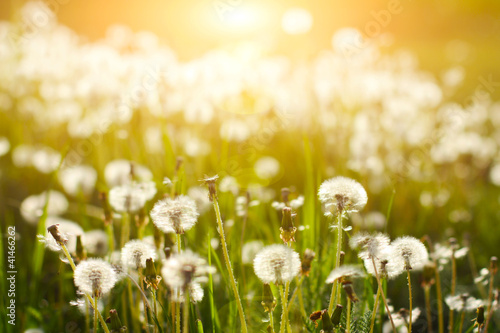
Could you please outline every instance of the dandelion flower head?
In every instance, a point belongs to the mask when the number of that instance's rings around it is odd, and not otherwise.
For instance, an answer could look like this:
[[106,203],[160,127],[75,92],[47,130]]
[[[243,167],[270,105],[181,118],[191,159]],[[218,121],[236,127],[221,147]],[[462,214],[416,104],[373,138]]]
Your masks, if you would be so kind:
[[122,264],[129,267],[138,269],[146,267],[146,260],[150,258],[154,260],[156,259],[156,254],[155,249],[152,245],[141,240],[131,240],[125,244],[121,251],[121,260]]
[[83,292],[99,296],[108,292],[113,288],[116,282],[116,275],[111,265],[107,262],[101,259],[89,259],[81,262],[76,268],[74,274],[74,282],[76,287]]
[[168,198],[158,201],[154,206],[150,214],[154,224],[160,230],[165,233],[173,233],[182,234],[193,227],[197,221],[198,213],[195,201],[188,197],[183,195],[180,195],[174,199]]
[[409,236],[404,236],[396,239],[391,243],[393,251],[392,252],[392,260],[399,265],[405,269],[422,269],[424,265],[428,260],[428,253],[426,248],[424,244],[419,240],[413,237]]
[[[207,274],[215,273],[213,267],[209,266],[206,261],[195,253],[189,250],[185,250],[184,252],[172,255],[170,258],[164,261],[163,267],[161,272],[164,280],[171,288],[178,288],[183,289],[198,284],[204,283],[208,281]],[[196,285],[194,289],[197,289]]]
[[335,208],[340,211],[344,211],[349,213],[358,211],[364,208],[368,200],[366,191],[361,184],[354,180],[343,176],[338,176],[323,182],[320,187],[318,193],[319,199],[325,206],[325,207],[330,215]]
[[363,277],[365,274],[363,270],[358,266],[354,265],[343,265],[338,267],[331,271],[326,281],[326,283],[332,283],[336,280],[343,278],[352,278]]
[[266,284],[274,283],[277,284],[282,284],[290,281],[299,273],[301,266],[301,262],[298,253],[286,246],[279,244],[267,246],[258,252],[254,259],[254,270],[259,279]]

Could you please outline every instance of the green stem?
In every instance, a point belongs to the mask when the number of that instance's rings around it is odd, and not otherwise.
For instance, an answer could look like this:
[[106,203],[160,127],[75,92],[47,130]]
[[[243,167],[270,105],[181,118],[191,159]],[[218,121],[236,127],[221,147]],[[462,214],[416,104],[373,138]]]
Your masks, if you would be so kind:
[[[106,333],[110,333],[108,328],[102,316],[98,310],[97,308],[97,304],[93,302],[92,297],[87,293],[85,293],[86,298],[90,303],[95,313],[97,313],[98,318],[105,332]],[[67,248],[64,244],[59,244],[62,248],[64,254],[68,260],[71,267],[74,272],[76,268],[76,267],[74,262]]]
[[409,317],[408,332],[411,333],[412,331],[412,289],[411,282],[410,271],[408,268],[407,271],[408,282],[409,296]]
[[[452,273],[451,288],[450,295],[453,296],[455,295],[456,277],[456,264],[455,255],[453,251],[451,259]],[[453,332],[454,320],[454,311],[450,308],[449,317],[448,332]]]
[[[180,311],[181,306],[180,301],[180,290],[179,288],[175,291],[177,294],[177,300],[174,305],[176,309],[176,332],[179,333],[181,332],[181,323],[180,325],[181,319],[180,315],[181,309]],[[182,253],[181,252],[181,236],[180,234],[176,234],[177,250],[178,254]]]
[[[389,318],[391,323],[392,328],[394,333],[397,333],[397,331],[389,308],[388,305],[385,295],[386,294],[382,291],[381,291],[380,295],[381,295]],[[382,284],[380,280],[379,274],[378,274],[375,262],[373,257],[371,258],[373,266],[376,279],[378,284],[378,288],[380,289],[383,290]]]
[[490,320],[493,312],[491,310],[493,298],[494,275],[494,273],[493,275],[490,269],[490,271],[490,277],[489,286],[488,301],[486,315],[486,320],[484,330],[484,332],[487,332]]
[[285,310],[287,306],[287,303],[285,294],[283,290],[283,286],[281,285],[279,285],[279,289],[280,293],[282,310],[281,320],[280,327],[280,333],[284,333],[285,332],[286,322],[286,312]]
[[[342,210],[339,210],[337,216],[337,242],[336,261],[334,269],[340,267],[340,257],[342,245],[342,231],[343,233],[342,224],[342,217],[343,213]],[[328,310],[328,314],[331,316],[333,312],[334,305],[340,300],[340,292],[339,281],[337,280],[333,283]]]
[[[155,292],[154,288],[150,288],[152,289],[151,292],[153,300],[154,314],[155,317],[159,320],[161,319],[158,316],[157,306],[156,295],[156,290]],[[154,325],[154,333],[157,333],[158,329],[157,325]]]
[[379,288],[377,288],[377,293],[375,299],[374,305],[372,313],[370,329],[370,333],[374,333],[373,332],[375,321],[376,315],[378,311],[377,312],[379,298],[380,298],[381,289]]
[[85,304],[86,308],[85,315],[85,325],[86,331],[87,333],[90,329],[90,305],[87,299],[85,299]]
[[109,255],[111,255],[115,249],[114,233],[113,226],[113,222],[112,222],[106,225],[106,231],[108,236],[109,250]]
[[[150,332],[149,331],[148,316],[148,308],[146,304],[146,300],[143,298],[142,298],[144,310],[145,321],[146,331]],[[141,288],[142,293],[144,293],[143,278],[142,272],[142,268],[139,268],[138,271],[139,278],[138,283],[140,290]]]
[[[94,311],[94,324],[93,329],[94,333],[97,333],[97,331],[98,323],[97,325],[98,320],[98,316],[97,314],[98,312],[95,308]],[[97,298],[94,294],[94,303],[97,307]]]
[[346,333],[350,333],[350,324],[351,306],[351,301],[349,297],[347,297],[347,309],[346,326]]
[[130,235],[130,217],[129,213],[123,213],[122,218],[121,235],[120,242],[120,246],[122,249],[124,245],[128,242]]
[[304,278],[303,274],[298,280],[297,285],[291,297],[289,302],[288,303],[288,309],[286,310],[290,311],[292,304],[299,291]]
[[188,288],[185,288],[184,293],[184,297],[183,316],[183,331],[181,332],[187,333],[189,328],[189,292]]
[[442,293],[440,279],[439,267],[437,261],[434,261],[435,265],[436,290],[437,303],[438,309],[438,321],[439,333],[444,333],[444,327],[443,312],[442,297]]
[[459,331],[457,332],[462,333],[463,329],[463,325],[465,317],[465,310],[462,310],[460,323],[459,327]]
[[274,323],[273,312],[271,309],[269,312],[269,320],[270,324],[268,325],[271,327],[271,331],[272,333],[276,332],[274,330]]
[[132,293],[131,279],[128,279],[127,282],[127,286],[128,302],[130,307],[131,315],[132,327],[136,330],[140,330],[140,325],[138,322],[138,316],[134,315],[133,304],[134,306],[133,291]]
[[230,283],[231,283],[232,290],[236,300],[241,324],[242,333],[247,333],[247,328],[243,309],[241,301],[236,284],[236,281],[233,273],[229,256],[225,239],[225,235],[222,222],[219,205],[217,200],[215,197],[213,200],[213,204],[215,212],[218,225],[218,231],[221,239],[221,243],[224,257],[227,270],[228,270]]
[[425,286],[424,289],[425,299],[426,309],[426,313],[428,328],[427,332],[430,333],[432,333],[432,320],[431,313],[430,294],[430,288],[429,286]]

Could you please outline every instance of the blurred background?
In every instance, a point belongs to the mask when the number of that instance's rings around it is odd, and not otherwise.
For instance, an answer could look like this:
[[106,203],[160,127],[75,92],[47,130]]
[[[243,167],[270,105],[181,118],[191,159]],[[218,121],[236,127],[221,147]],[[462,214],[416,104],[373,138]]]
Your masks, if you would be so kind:
[[[323,180],[338,175],[353,177],[365,186],[369,198],[367,208],[351,219],[355,230],[384,230],[393,237],[409,234],[419,238],[427,234],[436,242],[444,242],[453,235],[464,245],[470,245],[474,266],[462,268],[465,275],[487,266],[490,256],[498,253],[500,186],[500,2],[496,1],[323,1],[266,1],[234,0],[184,1],[48,0],[32,2],[0,1],[0,206],[3,233],[7,225],[15,225],[21,240],[19,254],[33,264],[20,268],[28,284],[58,286],[58,259],[53,255],[43,263],[43,248],[35,240],[36,234],[46,232],[41,218],[48,189],[55,206],[46,213],[75,221],[86,231],[102,228],[102,203],[98,196],[129,180],[154,180],[157,189],[156,200],[170,191],[168,179],[177,179],[177,193],[188,193],[206,205],[199,181],[205,174],[221,176],[223,216],[230,221],[228,235],[243,235],[242,215],[247,217],[249,230],[241,241],[260,239],[267,243],[278,242],[280,189],[289,186],[298,216],[297,249],[311,247],[328,254],[329,232],[316,191]],[[51,293],[41,290],[27,295],[29,327],[50,317]],[[215,232],[212,216],[204,209],[198,229],[187,235],[187,244],[202,253],[207,250],[199,240]],[[253,206],[241,206],[248,194]],[[130,176],[130,165],[140,172]],[[58,327],[55,319],[46,327]],[[70,310],[57,307],[60,315]],[[151,224],[145,234],[152,236]]]

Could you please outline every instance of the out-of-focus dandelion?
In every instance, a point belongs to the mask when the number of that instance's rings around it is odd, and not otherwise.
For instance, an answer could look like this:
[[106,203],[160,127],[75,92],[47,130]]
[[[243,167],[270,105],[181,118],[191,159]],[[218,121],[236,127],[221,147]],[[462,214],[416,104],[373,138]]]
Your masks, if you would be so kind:
[[83,244],[88,252],[96,256],[103,256],[107,254],[109,246],[108,241],[108,235],[103,231],[99,229],[91,230],[84,233],[83,238]]
[[90,166],[84,165],[77,165],[60,170],[58,174],[59,180],[65,192],[70,195],[75,197],[82,193],[85,195],[89,195],[94,189],[97,178],[97,173],[95,169]]
[[254,259],[254,269],[255,273],[264,284],[268,284],[273,283],[279,285],[289,282],[299,273],[301,265],[300,259],[298,253],[297,253],[285,245],[279,245],[275,244],[264,247],[261,251],[258,252]]
[[109,203],[114,210],[120,213],[133,213],[142,209],[148,200],[152,199],[156,193],[156,188],[154,182],[137,183],[133,182],[112,188],[109,193]]
[[[65,244],[67,248],[71,253],[75,253],[76,250],[77,238],[78,235],[83,235],[84,231],[79,225],[72,221],[64,219],[57,217],[48,217],[46,221],[46,225],[50,226],[54,225],[58,225],[61,233],[65,240]],[[61,246],[54,238],[50,233],[48,229],[45,236],[38,235],[38,239],[42,242],[45,243],[46,247],[53,251],[58,252],[62,250]]]
[[155,249],[152,245],[141,240],[131,240],[125,244],[121,251],[121,263],[126,266],[131,268],[138,269],[146,267],[146,260],[150,258],[156,259],[156,254]]
[[130,183],[132,180],[139,181],[150,181],[153,177],[153,176],[150,170],[144,166],[131,161],[119,159],[120,160],[115,160],[108,163],[105,168],[104,173],[105,180],[109,187],[114,187],[119,186]]
[[186,231],[190,230],[195,224],[199,215],[197,209],[195,201],[187,196],[180,195],[174,199],[168,198],[158,201],[154,206],[150,214],[154,224],[160,230],[165,233],[171,233],[182,234]]
[[68,201],[64,195],[58,191],[50,190],[51,191],[43,192],[38,195],[32,195],[23,200],[21,204],[20,210],[21,214],[26,221],[32,224],[36,224],[43,213],[46,202],[48,202],[47,211],[47,216],[56,216],[65,213],[69,205]]

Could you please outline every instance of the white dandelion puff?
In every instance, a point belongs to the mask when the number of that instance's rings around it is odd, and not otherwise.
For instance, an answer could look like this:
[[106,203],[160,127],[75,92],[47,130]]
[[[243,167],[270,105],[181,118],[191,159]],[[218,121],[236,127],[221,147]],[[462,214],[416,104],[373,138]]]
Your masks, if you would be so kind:
[[389,261],[393,261],[405,269],[413,269],[417,270],[422,269],[424,265],[428,260],[428,253],[426,248],[424,244],[419,240],[413,237],[409,236],[404,236],[396,239],[391,243],[392,249],[393,249],[391,259],[393,259]]
[[88,253],[98,256],[103,256],[107,254],[108,250],[108,245],[109,239],[107,233],[99,229],[91,230],[84,233],[82,240],[83,244],[86,249]]
[[272,283],[277,284],[282,284],[290,281],[299,273],[301,266],[301,262],[299,256],[299,254],[287,246],[279,244],[273,244],[265,247],[257,253],[254,259],[254,270],[256,275],[263,283],[268,284]]
[[134,179],[140,181],[147,181],[152,180],[153,176],[150,170],[144,166],[128,160],[120,159],[109,162],[106,166],[104,171],[104,175],[106,182],[110,187],[114,187],[130,183]]
[[363,270],[358,266],[354,265],[343,265],[331,271],[329,275],[326,280],[326,283],[332,283],[336,280],[343,278],[354,278],[363,277],[365,274]]
[[115,211],[122,213],[125,212],[136,212],[143,208],[147,201],[153,198],[156,193],[156,187],[154,182],[147,182],[137,183],[133,182],[128,184],[123,185],[112,188],[109,193],[109,202]]
[[97,173],[95,169],[89,166],[83,165],[76,166],[62,169],[58,174],[59,181],[61,185],[66,193],[72,196],[78,196],[80,192],[86,195],[90,194],[94,189],[97,178]]
[[131,240],[125,244],[121,251],[121,261],[122,265],[133,268],[137,269],[146,267],[146,260],[150,258],[154,260],[156,259],[156,254],[155,249],[152,245],[145,242],[141,240]]
[[466,311],[471,312],[476,311],[478,307],[482,305],[487,305],[483,300],[477,299],[466,294],[461,295],[457,295],[453,296],[449,295],[445,297],[445,301],[448,306],[450,310],[461,311]]
[[174,199],[168,198],[161,200],[156,203],[151,211],[150,215],[156,227],[164,233],[174,233],[181,234],[193,227],[197,221],[198,215],[195,201],[186,196],[180,195]]
[[200,257],[195,253],[189,250],[185,250],[183,253],[172,255],[169,259],[164,260],[161,272],[164,280],[169,287],[173,289],[183,289],[194,286],[192,284],[197,284],[206,283],[208,280],[207,274],[212,274],[215,272],[214,268],[208,265],[204,259]]
[[382,233],[371,234],[363,232],[360,232],[353,235],[349,241],[349,244],[352,249],[360,249],[358,256],[362,259],[368,258],[369,259],[374,258],[378,258],[379,255],[389,247],[390,241],[389,237]]
[[28,196],[21,204],[20,209],[21,214],[26,221],[32,224],[36,224],[43,213],[43,210],[48,199],[47,214],[49,216],[56,216],[65,213],[69,205],[68,201],[64,195],[58,191],[50,190],[51,191],[42,192],[41,194]]
[[349,213],[358,211],[364,208],[368,200],[366,191],[361,184],[354,180],[346,177],[339,176],[325,181],[321,185],[318,192],[319,199],[325,206],[327,212],[331,214],[335,208],[340,211],[344,211]]
[[245,243],[242,247],[241,253],[242,259],[242,264],[247,265],[252,264],[254,259],[256,255],[264,246],[263,242],[259,240],[253,240]]
[[116,275],[111,265],[106,261],[99,259],[89,259],[81,262],[76,268],[74,274],[74,282],[76,287],[82,292],[98,296],[108,293],[114,286],[116,282]]

